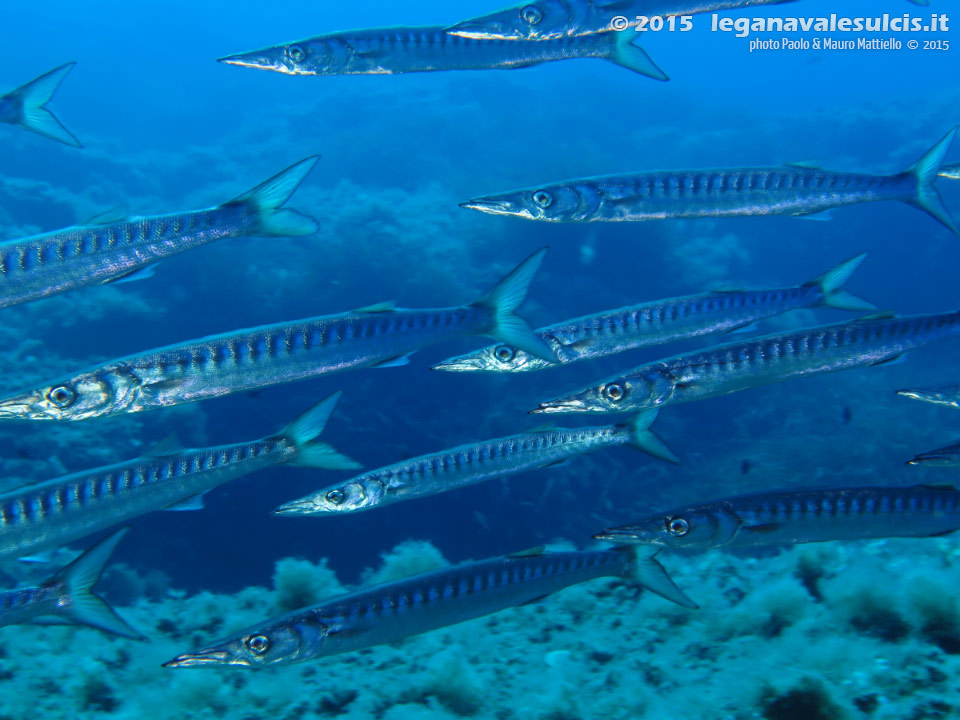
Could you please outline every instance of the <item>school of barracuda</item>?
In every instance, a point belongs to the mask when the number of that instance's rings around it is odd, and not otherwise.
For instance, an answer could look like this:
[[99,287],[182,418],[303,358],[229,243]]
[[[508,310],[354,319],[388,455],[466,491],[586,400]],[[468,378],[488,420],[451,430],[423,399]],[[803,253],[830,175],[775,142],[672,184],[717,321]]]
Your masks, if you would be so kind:
[[[606,378],[592,377],[589,361],[702,336],[752,332],[757,323],[791,311],[824,307],[871,314],[875,306],[843,289],[867,254],[853,257],[814,279],[790,288],[716,291],[642,302],[533,329],[517,313],[546,254],[542,248],[472,303],[432,309],[404,309],[383,302],[355,310],[238,330],[131,354],[0,396],[0,421],[78,421],[190,403],[348,370],[402,366],[419,350],[461,336],[487,336],[499,343],[443,361],[434,368],[451,372],[521,373],[581,363],[581,388],[541,404],[530,413],[632,413],[621,422],[568,428],[532,429],[414,457],[333,482],[273,510],[280,516],[350,514],[569,462],[606,448],[630,446],[671,463],[679,460],[650,428],[665,407],[814,375],[895,362],[914,349],[960,335],[960,312],[898,317],[885,312],[791,332],[754,336],[643,364]],[[173,658],[165,667],[282,665],[383,644],[535,600],[571,585],[602,577],[622,577],[692,611],[697,607],[673,582],[655,557],[662,547],[699,550],[894,537],[931,537],[960,530],[960,492],[950,486],[910,486],[780,490],[708,500],[598,532],[595,538],[615,545],[569,553],[533,549],[379,585],[295,611]],[[284,464],[342,472],[362,466],[318,439],[341,395],[338,391],[271,436],[229,445],[187,450],[167,441],[136,458],[40,482],[0,495],[0,558],[24,558],[121,525],[40,586],[0,592],[0,626],[42,619],[83,624],[132,639],[142,637],[92,591],[130,520],[157,510],[201,510],[203,494],[241,475]],[[603,59],[659,81],[670,80],[628,32],[638,15],[680,16],[776,4],[793,0],[538,0],[447,26],[392,27],[330,33],[220,58],[221,63],[291,75],[346,75],[519,68],[568,59]],[[812,216],[840,207],[879,201],[900,201],[918,207],[955,234],[960,232],[936,189],[937,178],[960,179],[960,164],[944,164],[958,129],[954,127],[911,167],[892,176],[837,172],[808,165],[641,172],[551,182],[465,200],[462,208],[547,222],[641,221],[775,215]],[[109,218],[0,244],[0,308],[25,303],[97,284],[143,280],[162,259],[214,241],[247,235],[311,235],[318,227],[310,216],[285,206],[320,158],[311,155],[234,199],[212,208],[131,218]],[[82,145],[46,107],[75,63],[71,61],[0,97],[0,120],[76,148]],[[960,384],[897,390],[902,397],[960,408]],[[960,466],[960,443],[916,455],[907,465]],[[613,19],[632,19],[614,30]]]

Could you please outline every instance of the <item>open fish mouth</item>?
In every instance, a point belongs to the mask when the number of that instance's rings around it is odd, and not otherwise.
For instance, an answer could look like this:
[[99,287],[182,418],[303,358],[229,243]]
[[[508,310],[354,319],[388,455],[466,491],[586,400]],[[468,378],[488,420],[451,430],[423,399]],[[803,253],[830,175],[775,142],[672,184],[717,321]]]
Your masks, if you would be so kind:
[[169,667],[173,668],[233,664],[247,664],[231,660],[231,654],[224,651],[212,651],[202,651],[195,653],[190,653],[182,654],[167,662],[163,663],[162,667]]

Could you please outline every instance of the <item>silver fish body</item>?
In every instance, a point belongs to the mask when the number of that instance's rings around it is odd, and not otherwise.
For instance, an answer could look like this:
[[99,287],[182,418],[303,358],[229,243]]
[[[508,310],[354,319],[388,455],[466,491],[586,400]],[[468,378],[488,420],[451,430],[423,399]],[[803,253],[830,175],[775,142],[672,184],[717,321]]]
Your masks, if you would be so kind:
[[543,403],[534,413],[591,412],[629,412],[704,399],[792,379],[841,370],[888,363],[921,346],[960,335],[960,312],[906,317],[878,317],[759,337],[684,354],[644,365],[556,400]]
[[79,420],[192,402],[356,368],[405,364],[410,354],[432,344],[467,335],[489,335],[519,344],[531,352],[552,358],[552,353],[514,311],[523,301],[545,251],[536,252],[472,305],[426,310],[397,309],[388,303],[349,313],[257,327],[209,337],[121,358],[64,378],[0,398],[0,419]]
[[82,147],[80,141],[62,125],[55,115],[46,108],[46,104],[50,101],[63,80],[76,64],[74,61],[60,66],[5,94],[0,97],[0,123],[11,124],[72,147]]
[[905,389],[896,391],[898,395],[938,405],[953,407],[960,407],[960,385],[949,385],[937,387]]
[[463,70],[514,69],[560,60],[584,58],[605,59],[662,81],[668,79],[653,63],[642,49],[631,44],[634,38],[615,33],[579,38],[563,38],[549,42],[507,42],[499,40],[475,40],[448,34],[443,27],[386,27],[334,33],[221,58],[219,62],[293,75],[360,75]]
[[39,586],[4,592],[0,593],[0,626],[30,622],[42,618],[53,617],[63,622],[91,626],[106,632],[134,639],[143,639],[142,635],[116,614],[111,607],[92,591],[92,587],[96,584],[109,557],[129,528],[121,528],[83,553],[74,561]]
[[[333,469],[358,468],[357,464],[316,440],[339,397],[337,392],[319,404],[278,434],[258,441],[191,450],[159,449],[154,453],[134,460],[72,474],[20,488],[0,496],[0,559],[20,557],[44,551],[150,512],[162,509],[201,509],[199,498],[206,492],[230,480],[265,468],[282,464],[296,464]],[[187,501],[187,507],[175,507]]]
[[918,455],[908,462],[909,465],[931,467],[960,467],[960,441],[951,445],[934,450],[925,452]]
[[639,17],[689,15],[783,3],[792,0],[635,0],[631,2],[610,2],[606,0],[534,0],[525,4],[463,21],[447,28],[448,33],[468,38],[540,41],[582,36],[614,30],[621,31],[633,30],[639,25]]
[[117,222],[76,227],[21,239],[0,243],[0,308],[48,297],[86,286],[127,279],[165,258],[223,238],[252,234],[269,235],[301,235],[315,232],[316,226],[313,220],[282,207],[317,162],[316,156],[298,163],[245,194],[221,206],[198,211],[132,218]]
[[960,529],[960,491],[950,487],[920,485],[908,487],[861,487],[769,492],[737,496],[656,514],[637,523],[603,531],[595,538],[621,543],[638,543],[670,548],[698,549],[749,547],[818,542],[898,537],[927,537],[947,534]]
[[865,258],[864,253],[841,264],[817,278],[799,286],[781,289],[706,293],[641,304],[586,316],[538,329],[537,333],[556,353],[558,362],[549,362],[506,344],[494,345],[440,362],[434,369],[448,371],[527,372],[606,356],[630,350],[660,345],[715,333],[730,332],[749,327],[763,320],[792,310],[821,306],[852,310],[867,310],[875,307],[841,288]]
[[642,414],[625,424],[571,429],[560,428],[516,435],[462,446],[436,453],[417,457],[365,473],[282,505],[274,513],[279,515],[294,516],[356,512],[384,506],[397,502],[435,495],[490,480],[563,463],[581,455],[628,444],[667,460],[676,460],[649,429],[656,417],[655,412]]
[[577,179],[484,196],[461,203],[461,207],[497,215],[509,215],[545,222],[602,222],[785,215],[800,216],[817,214],[839,207],[868,202],[891,200],[904,202],[922,209],[953,232],[960,234],[934,185],[956,131],[955,127],[919,161],[906,171],[891,175],[876,175],[838,172],[805,166],[763,167],[708,170],[659,171]]
[[632,577],[636,567],[636,556],[614,550],[588,552],[528,553],[446,568],[349,594],[265,622],[233,637],[192,652],[183,654],[166,663],[165,667],[225,666],[256,667],[285,665],[398,641],[410,636],[473,619],[540,598],[575,584],[604,577]]

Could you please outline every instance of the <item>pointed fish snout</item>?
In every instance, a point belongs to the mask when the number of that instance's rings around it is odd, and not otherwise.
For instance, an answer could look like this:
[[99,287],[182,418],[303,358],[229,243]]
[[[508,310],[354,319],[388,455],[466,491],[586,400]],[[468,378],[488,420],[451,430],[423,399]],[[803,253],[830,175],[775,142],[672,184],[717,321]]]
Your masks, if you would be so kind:
[[476,210],[490,214],[514,214],[510,206],[507,202],[486,198],[476,198],[460,203],[458,207]]
[[577,412],[584,412],[590,410],[581,400],[553,400],[542,403],[535,409],[528,411],[528,414],[547,414]]
[[466,356],[449,359],[441,362],[431,367],[432,370],[437,370],[453,372],[461,372],[483,370],[483,365],[479,359]]
[[171,660],[162,664],[162,667],[178,668],[183,667],[194,667],[208,665],[221,665],[229,663],[230,654],[224,651],[202,651],[195,653],[188,653],[179,655]]
[[316,514],[318,509],[314,502],[309,499],[303,499],[291,501],[283,504],[274,509],[271,514],[279,516],[298,516],[312,514]]
[[640,542],[640,538],[637,533],[623,529],[609,529],[593,535],[593,539],[623,544],[627,543],[634,544]]

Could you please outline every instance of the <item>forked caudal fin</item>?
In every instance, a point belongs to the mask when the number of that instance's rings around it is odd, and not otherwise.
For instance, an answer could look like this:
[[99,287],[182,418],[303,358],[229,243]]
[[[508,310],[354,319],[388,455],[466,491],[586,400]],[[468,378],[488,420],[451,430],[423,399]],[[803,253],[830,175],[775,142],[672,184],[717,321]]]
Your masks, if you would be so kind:
[[907,202],[925,211],[954,233],[960,236],[960,231],[944,204],[940,195],[934,184],[943,166],[945,156],[959,128],[955,127],[916,163],[907,172],[915,177],[917,184],[915,197],[905,199]]
[[289,424],[280,434],[287,439],[296,447],[296,454],[290,464],[295,466],[319,468],[333,470],[349,470],[358,469],[362,466],[352,459],[340,453],[329,444],[317,440],[318,436],[322,433],[328,420],[343,392],[338,391],[332,394]]
[[71,62],[60,66],[23,85],[0,98],[1,100],[13,103],[18,107],[19,113],[16,123],[23,128],[64,144],[80,148],[82,144],[51,112],[44,107],[51,99],[65,77],[77,63]]
[[247,192],[233,199],[229,204],[250,203],[257,214],[259,226],[257,230],[260,234],[272,236],[287,236],[308,235],[317,232],[318,226],[315,220],[294,210],[281,207],[286,203],[320,159],[319,154],[307,158],[281,172]]
[[612,31],[612,45],[606,59],[613,63],[638,73],[657,80],[666,81],[670,79],[654,62],[643,48],[632,43],[638,37],[638,33],[627,31],[622,32]]
[[135,639],[145,639],[143,635],[134,629],[121,618],[116,613],[107,603],[94,593],[92,589],[100,579],[104,567],[117,545],[130,528],[124,527],[93,546],[49,580],[47,584],[51,585],[58,584],[62,585],[62,593],[69,601],[65,602],[58,614],[65,619],[77,624],[86,625],[111,633]]
[[659,414],[659,409],[652,409],[643,411],[634,416],[627,424],[631,432],[631,445],[637,449],[659,459],[679,465],[680,460],[651,429]]
[[866,253],[862,253],[844,262],[805,284],[807,286],[819,286],[823,295],[821,306],[853,311],[869,311],[876,310],[876,306],[846,291],[842,287],[859,267],[866,257]]
[[542,262],[546,248],[542,248],[526,259],[473,305],[486,308],[492,315],[491,328],[485,333],[507,344],[514,346],[550,362],[559,362],[556,354],[515,311],[525,301],[529,286]]
[[628,569],[627,578],[671,602],[690,609],[699,609],[698,605],[681,590],[676,585],[663,567],[655,558],[659,552],[659,548],[645,545],[636,545],[613,549],[621,551],[633,553],[634,561]]

